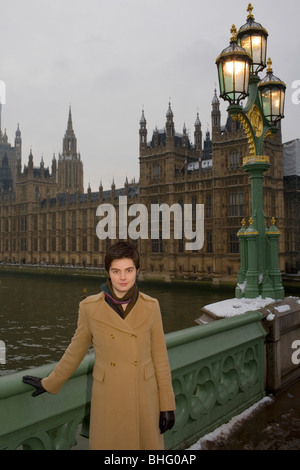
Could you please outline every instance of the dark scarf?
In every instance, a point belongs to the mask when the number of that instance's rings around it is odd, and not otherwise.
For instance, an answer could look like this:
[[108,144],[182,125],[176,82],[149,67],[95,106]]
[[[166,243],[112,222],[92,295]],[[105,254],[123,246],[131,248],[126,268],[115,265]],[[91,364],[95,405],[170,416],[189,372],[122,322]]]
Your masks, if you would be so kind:
[[[115,295],[110,279],[106,283],[101,286],[101,288],[105,295],[105,299],[108,304],[121,318],[125,319],[135,304],[139,296],[139,292],[138,288],[136,284],[121,298],[119,298]],[[127,305],[125,311],[122,306],[122,305]]]

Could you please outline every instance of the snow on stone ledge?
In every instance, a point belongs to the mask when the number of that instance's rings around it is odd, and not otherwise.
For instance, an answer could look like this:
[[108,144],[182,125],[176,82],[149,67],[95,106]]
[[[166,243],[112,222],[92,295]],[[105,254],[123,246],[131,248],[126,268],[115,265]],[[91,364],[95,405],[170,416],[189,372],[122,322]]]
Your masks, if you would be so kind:
[[259,297],[254,299],[244,298],[238,299],[234,298],[207,305],[202,309],[211,313],[218,317],[231,317],[243,314],[250,311],[254,311],[259,310],[265,307],[270,304],[275,302],[275,300],[270,298],[263,299],[260,295]]
[[274,398],[272,396],[268,396],[263,398],[258,402],[253,405],[240,414],[232,418],[231,418],[229,422],[222,425],[204,436],[197,442],[186,450],[204,450],[209,449],[209,443],[214,441],[219,442],[222,444],[226,444],[226,439],[231,437],[232,433],[236,431],[243,426],[244,426],[248,419],[253,417],[257,413],[266,406],[270,405],[274,402]]
[[274,307],[277,311],[278,312],[282,313],[283,312],[289,311],[290,309],[290,305],[282,305],[280,306]]

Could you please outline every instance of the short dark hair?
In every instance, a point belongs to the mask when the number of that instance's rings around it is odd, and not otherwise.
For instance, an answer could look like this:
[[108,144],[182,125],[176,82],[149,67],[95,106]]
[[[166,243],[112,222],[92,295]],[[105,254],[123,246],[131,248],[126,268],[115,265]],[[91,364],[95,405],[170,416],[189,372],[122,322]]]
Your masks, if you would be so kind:
[[131,243],[126,241],[122,241],[116,243],[109,248],[105,256],[105,268],[108,274],[112,262],[119,259],[123,259],[127,258],[132,260],[137,270],[139,269],[140,265],[140,260],[139,253],[136,247]]

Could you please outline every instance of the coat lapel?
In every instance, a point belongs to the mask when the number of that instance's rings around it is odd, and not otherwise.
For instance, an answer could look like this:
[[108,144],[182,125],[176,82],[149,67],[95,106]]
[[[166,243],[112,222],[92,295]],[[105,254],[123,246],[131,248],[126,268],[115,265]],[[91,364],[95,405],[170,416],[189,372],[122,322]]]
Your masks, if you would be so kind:
[[136,303],[130,312],[124,320],[105,302],[104,293],[102,293],[99,297],[97,302],[97,306],[92,316],[96,321],[102,322],[116,329],[132,334],[133,331],[144,322],[145,322],[148,317],[147,313],[147,309],[145,309],[144,303],[140,295]]
[[145,303],[142,298],[140,294],[136,303],[124,321],[128,323],[134,330],[138,328],[141,324],[145,322],[148,318],[147,307],[146,309]]
[[97,304],[97,306],[92,316],[92,318],[109,326],[113,328],[132,334],[132,328],[112,309],[106,302],[104,297],[104,293],[102,293]]

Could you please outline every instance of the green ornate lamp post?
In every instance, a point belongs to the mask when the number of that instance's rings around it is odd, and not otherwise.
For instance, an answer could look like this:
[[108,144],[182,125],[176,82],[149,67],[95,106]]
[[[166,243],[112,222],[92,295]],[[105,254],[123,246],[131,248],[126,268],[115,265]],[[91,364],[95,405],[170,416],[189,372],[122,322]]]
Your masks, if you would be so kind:
[[[268,33],[262,25],[254,21],[252,13],[253,7],[249,3],[247,23],[237,31],[233,24],[231,31],[232,35],[229,47],[223,50],[216,60],[218,71],[220,90],[220,97],[229,102],[228,113],[242,125],[248,139],[249,147],[249,155],[243,159],[243,169],[249,174],[251,182],[251,192],[252,210],[248,229],[245,222],[238,234],[240,240],[241,262],[236,290],[236,297],[256,298],[260,295],[264,298],[283,299],[284,295],[278,263],[278,240],[280,233],[276,227],[274,217],[270,228],[266,227],[265,217],[263,207],[263,175],[270,167],[269,157],[262,154],[263,144],[266,137],[275,135],[278,129],[277,124],[284,116],[284,105],[286,85],[279,79],[273,75],[271,60],[266,61],[267,43]],[[258,75],[268,64],[267,74],[262,80]],[[239,102],[247,97],[248,100],[244,108]]]

